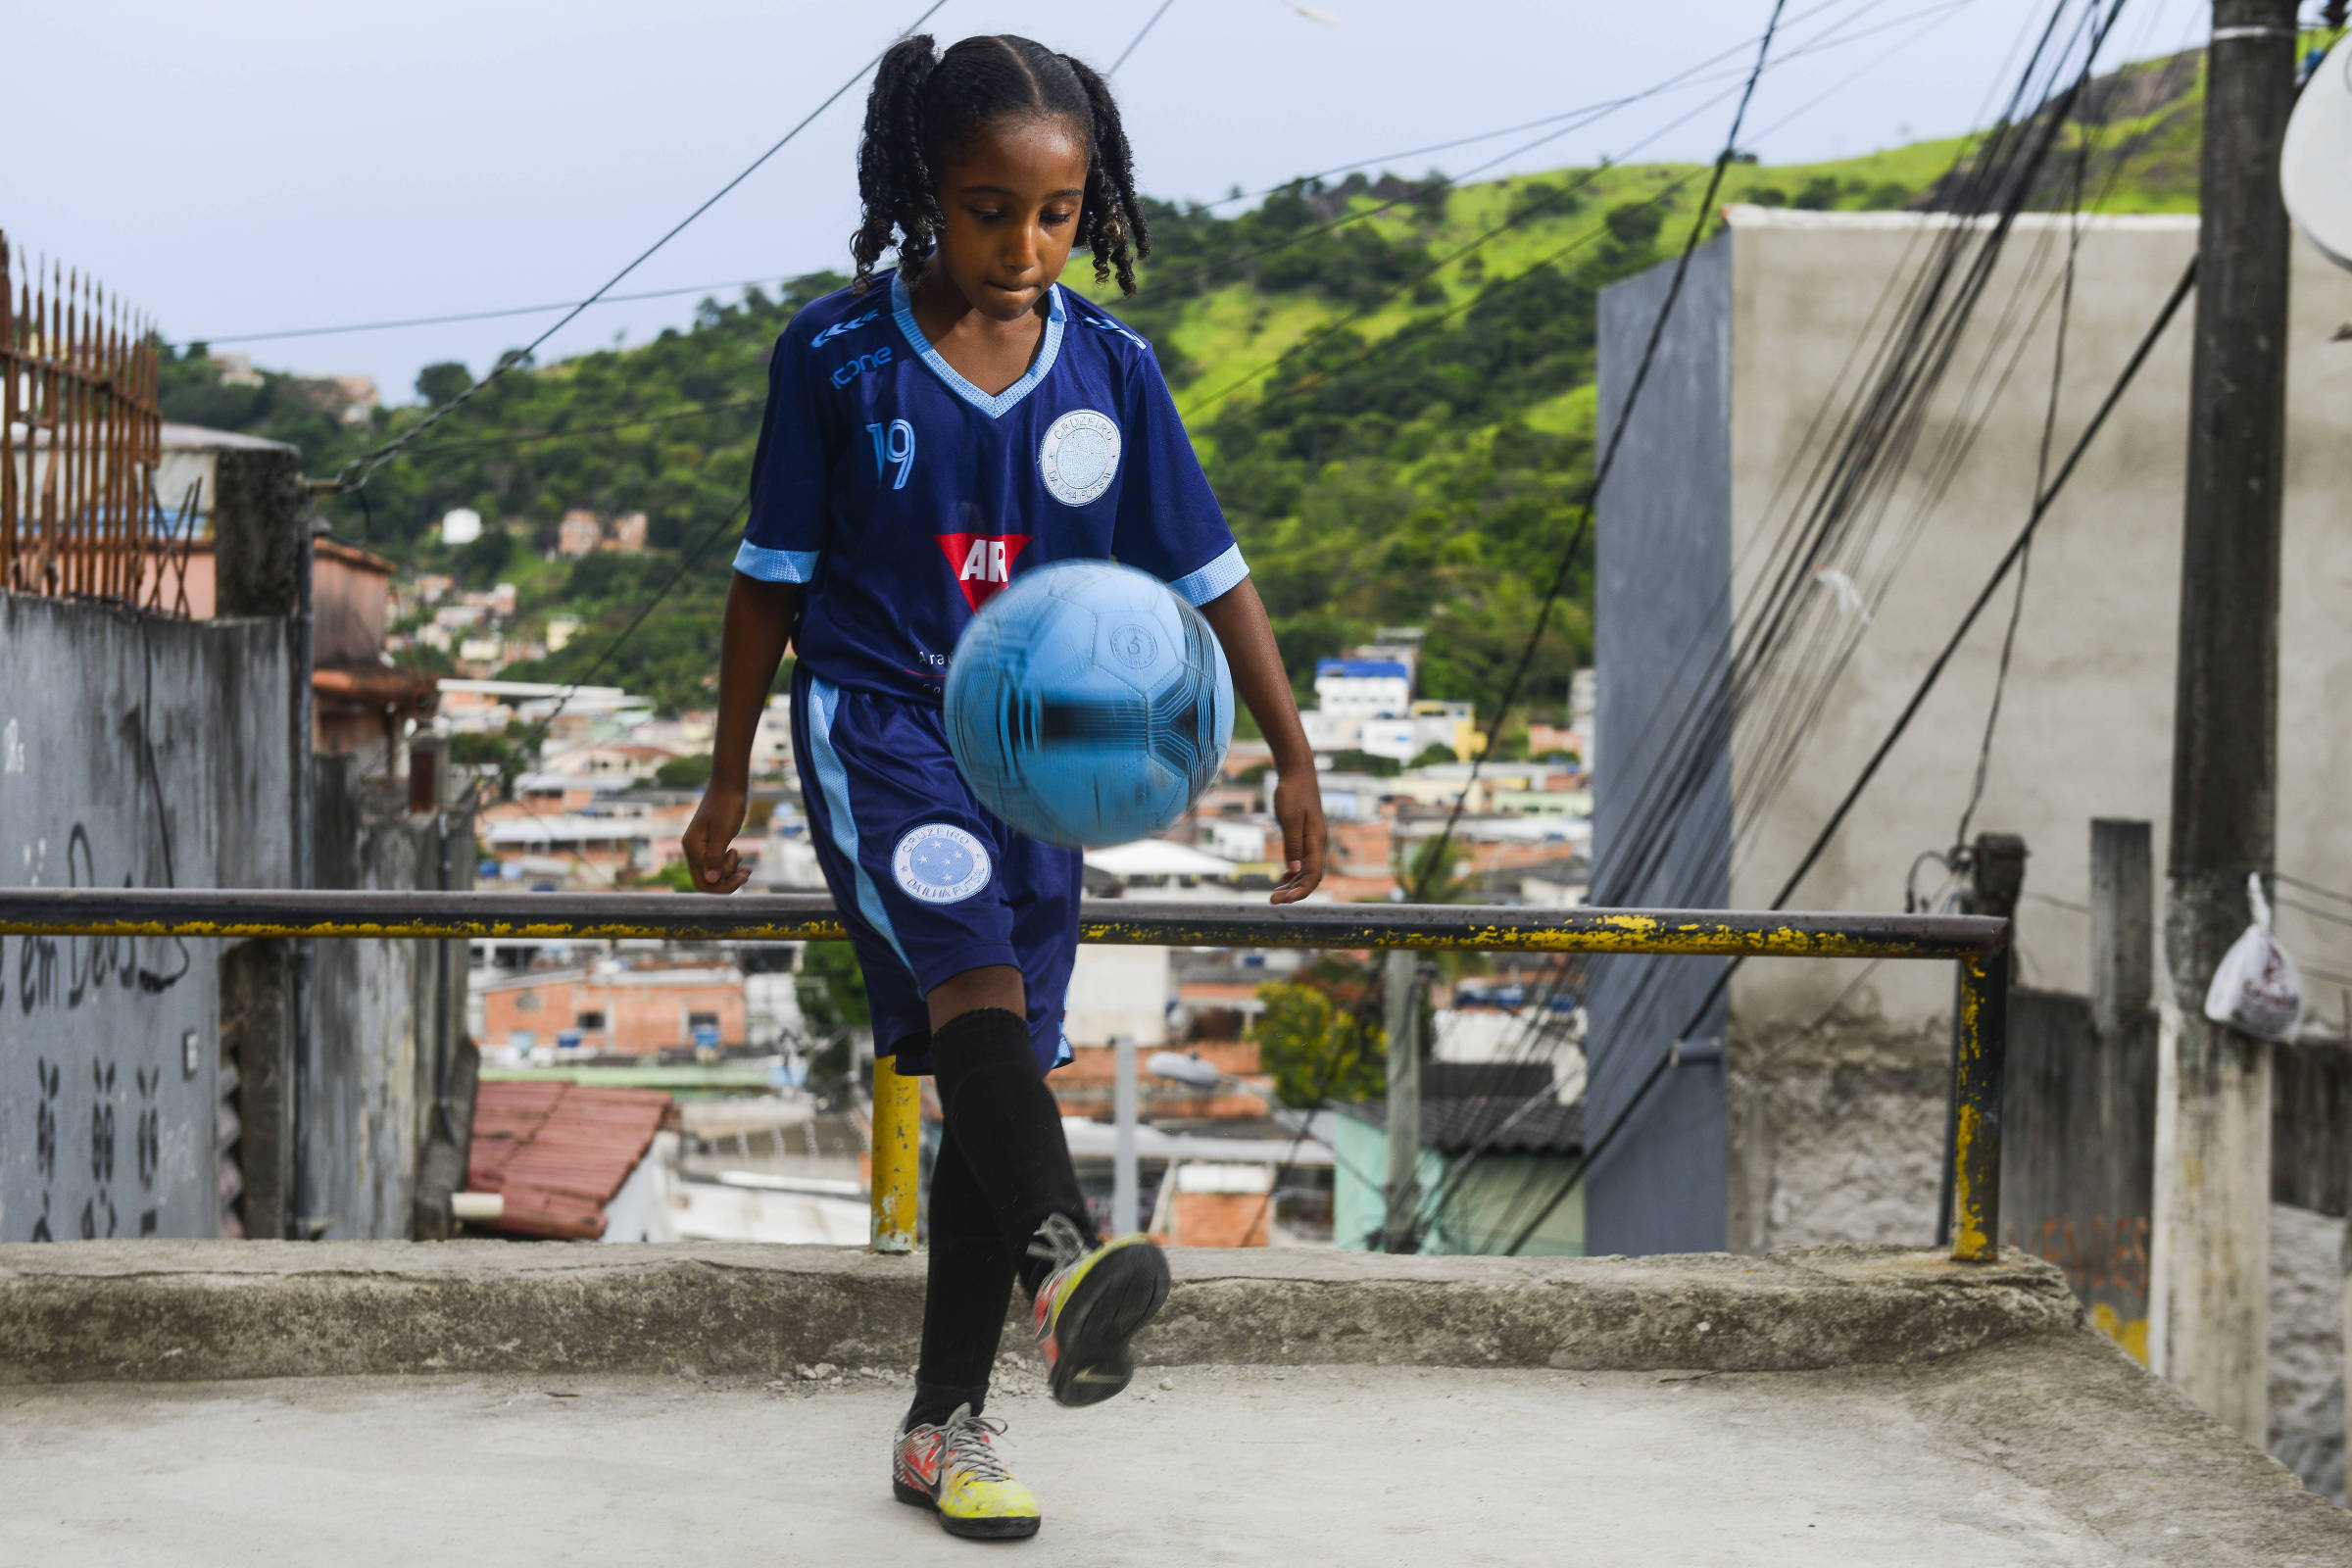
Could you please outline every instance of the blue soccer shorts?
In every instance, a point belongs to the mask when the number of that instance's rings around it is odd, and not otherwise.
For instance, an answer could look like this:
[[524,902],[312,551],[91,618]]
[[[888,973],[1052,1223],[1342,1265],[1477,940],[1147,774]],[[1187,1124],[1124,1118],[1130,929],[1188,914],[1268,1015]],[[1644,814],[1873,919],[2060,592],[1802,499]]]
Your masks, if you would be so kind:
[[1062,1023],[1074,958],[1082,885],[1081,855],[1016,833],[974,800],[954,763],[937,707],[834,686],[801,667],[795,672],[792,714],[794,751],[815,854],[863,970],[878,1056],[895,1056],[902,1077],[931,1072],[927,993],[955,975],[982,966],[1016,965],[1024,979],[1029,1029],[1042,1071],[1069,1060]]

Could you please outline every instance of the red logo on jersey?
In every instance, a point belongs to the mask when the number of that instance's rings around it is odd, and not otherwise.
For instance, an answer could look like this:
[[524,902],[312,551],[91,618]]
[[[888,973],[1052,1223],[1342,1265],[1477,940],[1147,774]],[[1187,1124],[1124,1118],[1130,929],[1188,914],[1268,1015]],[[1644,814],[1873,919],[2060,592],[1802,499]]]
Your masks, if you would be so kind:
[[1019,534],[994,535],[953,533],[934,536],[956,575],[968,604],[975,611],[1008,584],[1011,566],[1032,536]]

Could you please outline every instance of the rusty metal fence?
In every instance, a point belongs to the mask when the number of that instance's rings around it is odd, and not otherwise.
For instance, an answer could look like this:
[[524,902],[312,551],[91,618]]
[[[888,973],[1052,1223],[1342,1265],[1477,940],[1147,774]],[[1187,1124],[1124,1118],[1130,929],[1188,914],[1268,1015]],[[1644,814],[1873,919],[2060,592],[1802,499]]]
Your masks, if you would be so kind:
[[186,573],[194,497],[175,527],[157,494],[156,476],[162,454],[158,347],[151,324],[92,280],[46,259],[25,265],[0,232],[0,590],[39,596],[106,599],[165,613],[187,614]]

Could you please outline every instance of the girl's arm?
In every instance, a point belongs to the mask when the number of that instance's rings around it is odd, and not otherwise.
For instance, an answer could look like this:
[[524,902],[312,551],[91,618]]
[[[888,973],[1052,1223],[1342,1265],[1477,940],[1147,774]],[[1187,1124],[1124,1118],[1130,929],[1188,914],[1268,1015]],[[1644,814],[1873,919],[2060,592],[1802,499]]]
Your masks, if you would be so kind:
[[733,893],[748,881],[751,871],[731,845],[746,815],[751,752],[757,728],[782,658],[799,621],[805,587],[795,583],[761,581],[736,572],[725,611],[710,784],[681,841],[696,890],[716,894]]
[[1326,832],[1313,755],[1307,744],[1265,610],[1252,582],[1246,577],[1237,587],[1200,608],[1224,649],[1237,690],[1271,745],[1278,780],[1273,806],[1284,836],[1287,876],[1275,889],[1269,902],[1279,905],[1302,900],[1318,886],[1324,873]]

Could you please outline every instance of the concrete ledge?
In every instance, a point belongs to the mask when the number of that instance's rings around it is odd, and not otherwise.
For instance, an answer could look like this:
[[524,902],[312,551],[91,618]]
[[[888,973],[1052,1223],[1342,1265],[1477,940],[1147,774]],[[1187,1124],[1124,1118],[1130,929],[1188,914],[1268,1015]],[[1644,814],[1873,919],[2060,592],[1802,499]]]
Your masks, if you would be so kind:
[[[911,1365],[922,1302],[922,1261],[836,1248],[148,1241],[0,1246],[0,1384],[206,1380],[436,1372],[684,1372],[769,1377],[798,1363]],[[1175,1295],[1141,1349],[1152,1363],[1353,1364],[1632,1370],[1784,1371],[1930,1360],[2007,1339],[2076,1327],[2081,1312],[2054,1267],[2014,1254],[1995,1265],[1956,1266],[1935,1253],[1838,1247],[1750,1257],[1709,1254],[1622,1259],[1439,1258],[1283,1250],[1174,1250]]]

